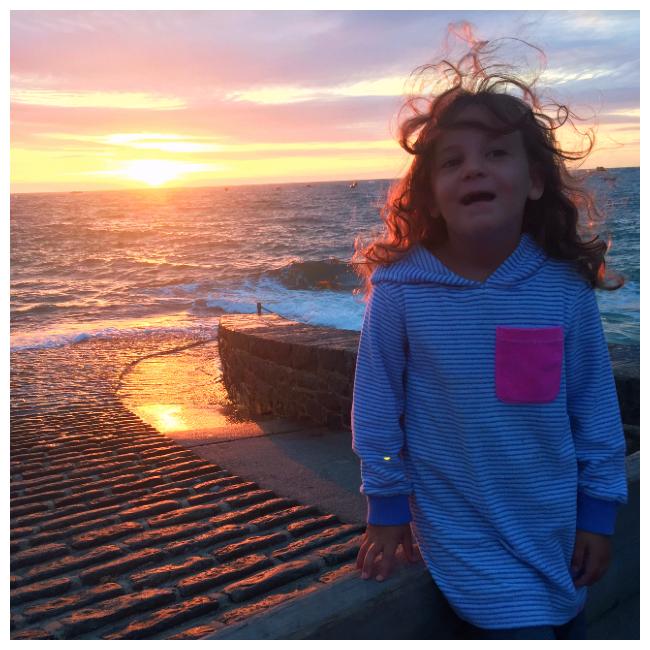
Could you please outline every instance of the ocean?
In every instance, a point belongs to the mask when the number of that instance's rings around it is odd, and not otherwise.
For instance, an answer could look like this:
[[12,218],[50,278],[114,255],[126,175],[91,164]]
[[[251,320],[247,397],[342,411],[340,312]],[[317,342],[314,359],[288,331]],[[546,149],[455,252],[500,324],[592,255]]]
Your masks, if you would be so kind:
[[[380,226],[379,211],[391,182],[387,180],[359,181],[354,189],[346,182],[57,193],[11,195],[11,350],[58,347],[93,338],[160,332],[215,331],[223,313],[255,313],[257,305],[291,319],[334,328],[360,330],[365,304],[353,291],[360,283],[349,265],[357,235],[366,237]],[[639,271],[639,168],[621,168],[594,175],[588,180],[606,217],[603,234],[612,241],[608,265],[626,276],[626,285],[616,292],[596,291],[607,338],[610,343],[639,344]]]

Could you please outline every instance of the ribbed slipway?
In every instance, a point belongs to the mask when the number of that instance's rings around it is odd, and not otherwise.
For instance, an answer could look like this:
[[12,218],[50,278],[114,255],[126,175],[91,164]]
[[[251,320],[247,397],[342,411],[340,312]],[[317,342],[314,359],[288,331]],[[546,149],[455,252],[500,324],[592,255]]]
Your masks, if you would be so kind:
[[524,233],[517,248],[485,282],[472,281],[453,273],[425,248],[416,246],[400,261],[374,271],[373,288],[364,316],[357,363],[353,409],[353,446],[362,463],[362,491],[369,499],[369,523],[392,526],[412,520],[423,557],[433,578],[460,617],[477,626],[493,629],[543,625],[564,625],[585,605],[587,587],[575,588],[570,567],[577,528],[609,535],[614,531],[617,505],[626,502],[625,443],[613,374],[594,291],[570,263],[549,258],[531,237]]

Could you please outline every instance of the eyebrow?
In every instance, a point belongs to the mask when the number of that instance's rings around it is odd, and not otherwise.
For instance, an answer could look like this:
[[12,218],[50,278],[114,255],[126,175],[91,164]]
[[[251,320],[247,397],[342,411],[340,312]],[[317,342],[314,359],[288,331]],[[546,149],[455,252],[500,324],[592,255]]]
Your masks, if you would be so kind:
[[[461,148],[461,145],[455,144],[450,144],[437,151],[437,155],[443,154],[447,152],[452,150]],[[491,132],[493,133],[487,132],[490,133],[489,141],[492,142],[501,138],[504,138],[511,133]],[[486,128],[482,130],[487,131]]]
[[443,154],[449,151],[460,148],[460,145],[447,145],[442,149],[437,151],[438,154]]

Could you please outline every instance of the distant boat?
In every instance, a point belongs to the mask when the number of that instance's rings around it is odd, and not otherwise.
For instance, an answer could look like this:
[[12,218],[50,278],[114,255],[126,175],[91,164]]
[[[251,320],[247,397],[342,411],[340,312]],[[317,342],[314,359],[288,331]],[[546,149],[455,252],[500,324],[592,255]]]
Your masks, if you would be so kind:
[[225,187],[224,189],[225,191],[229,191],[229,187]]
[[608,169],[602,166],[597,166],[594,171],[598,173],[598,178],[605,181],[614,182],[616,181],[616,175],[608,173]]
[[353,181],[349,186],[350,189],[353,189],[357,187],[357,181]]
[[608,171],[605,167],[601,166],[597,166],[596,168],[596,172],[599,172],[599,176],[602,180],[611,181],[616,181],[616,177],[615,175],[610,173],[605,175],[601,175],[600,173],[604,172],[608,172]]

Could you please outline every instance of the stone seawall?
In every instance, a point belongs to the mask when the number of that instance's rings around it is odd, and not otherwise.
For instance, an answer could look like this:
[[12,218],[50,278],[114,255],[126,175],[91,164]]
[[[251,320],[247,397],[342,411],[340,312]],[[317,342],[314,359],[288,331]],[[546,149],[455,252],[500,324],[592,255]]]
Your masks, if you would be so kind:
[[[271,415],[306,421],[335,428],[350,428],[350,415],[359,332],[312,326],[284,319],[274,314],[264,315],[239,314],[222,316],[219,329],[219,347],[225,385],[232,399],[250,415]],[[628,446],[628,454],[638,450],[639,426],[639,346],[609,345]]]
[[284,319],[276,315],[256,315],[245,314],[223,316],[220,321],[218,340],[224,383],[233,401],[251,415],[271,415],[305,421],[334,428],[350,428],[350,411],[359,332],[312,326]]

